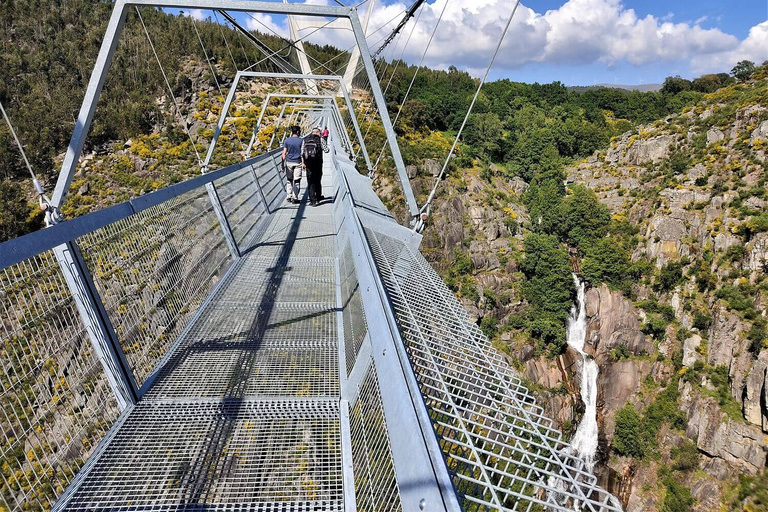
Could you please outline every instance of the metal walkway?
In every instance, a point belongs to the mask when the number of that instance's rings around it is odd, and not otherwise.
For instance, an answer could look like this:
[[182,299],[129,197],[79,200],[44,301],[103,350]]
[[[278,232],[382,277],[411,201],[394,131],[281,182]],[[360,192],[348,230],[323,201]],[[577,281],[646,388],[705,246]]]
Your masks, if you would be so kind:
[[256,510],[317,510],[340,511],[344,509],[339,370],[339,288],[332,203],[334,192],[332,166],[328,158],[324,180],[324,195],[330,198],[314,209],[304,200],[300,205],[282,204],[252,244],[247,255],[238,260],[170,353],[141,401],[125,419],[65,504],[65,510],[139,510],[228,508],[232,506]]

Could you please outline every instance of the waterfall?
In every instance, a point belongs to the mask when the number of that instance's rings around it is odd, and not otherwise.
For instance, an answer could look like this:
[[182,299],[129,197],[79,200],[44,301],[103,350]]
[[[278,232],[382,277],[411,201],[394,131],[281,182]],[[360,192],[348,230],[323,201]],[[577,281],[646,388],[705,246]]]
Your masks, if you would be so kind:
[[598,432],[596,404],[597,400],[597,380],[599,369],[597,364],[592,357],[588,356],[584,351],[587,327],[585,297],[585,284],[573,273],[573,277],[577,290],[577,300],[571,310],[567,325],[567,344],[581,355],[581,398],[585,406],[584,414],[570,443],[573,452],[583,460],[587,469],[592,472],[594,468],[596,451],[598,446]]

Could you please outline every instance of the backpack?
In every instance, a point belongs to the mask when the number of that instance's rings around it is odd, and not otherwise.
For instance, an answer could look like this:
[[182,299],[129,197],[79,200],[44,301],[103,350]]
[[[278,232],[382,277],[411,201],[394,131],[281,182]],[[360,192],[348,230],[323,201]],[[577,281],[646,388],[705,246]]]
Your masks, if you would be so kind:
[[307,162],[312,162],[317,161],[322,158],[321,153],[321,143],[319,137],[314,135],[310,135],[304,139],[304,149],[302,154],[302,158]]

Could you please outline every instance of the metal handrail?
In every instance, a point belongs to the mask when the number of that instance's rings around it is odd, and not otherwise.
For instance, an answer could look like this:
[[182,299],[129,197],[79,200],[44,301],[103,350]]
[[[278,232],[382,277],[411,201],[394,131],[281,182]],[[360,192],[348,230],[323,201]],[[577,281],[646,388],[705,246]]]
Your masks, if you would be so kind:
[[0,270],[35,256],[43,252],[102,228],[108,225],[165,202],[184,193],[209,184],[255,164],[272,162],[269,160],[280,151],[275,150],[245,161],[211,172],[101,210],[68,220],[40,231],[27,234],[15,239],[0,243]]

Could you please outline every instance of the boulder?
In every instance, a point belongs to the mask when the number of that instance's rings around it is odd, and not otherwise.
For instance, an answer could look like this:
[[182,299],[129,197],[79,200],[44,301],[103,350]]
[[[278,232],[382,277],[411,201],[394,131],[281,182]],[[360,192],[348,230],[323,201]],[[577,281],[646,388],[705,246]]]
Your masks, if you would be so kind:
[[622,160],[634,165],[642,165],[649,162],[658,163],[667,157],[670,147],[675,141],[675,137],[670,135],[664,135],[646,140],[639,140],[626,150],[626,154]]
[[725,139],[725,135],[722,131],[717,128],[712,127],[707,133],[707,144],[712,144],[712,143],[721,141]]
[[768,121],[765,121],[760,124],[760,126],[753,131],[751,135],[751,141],[753,145],[757,140],[768,140]]
[[730,367],[739,343],[739,335],[743,329],[742,322],[738,316],[724,309],[717,309],[714,316],[714,320],[710,329],[710,338],[708,348],[708,364],[712,366],[723,365]]
[[747,246],[748,250],[745,263],[747,269],[753,272],[768,271],[768,233],[758,233]]

